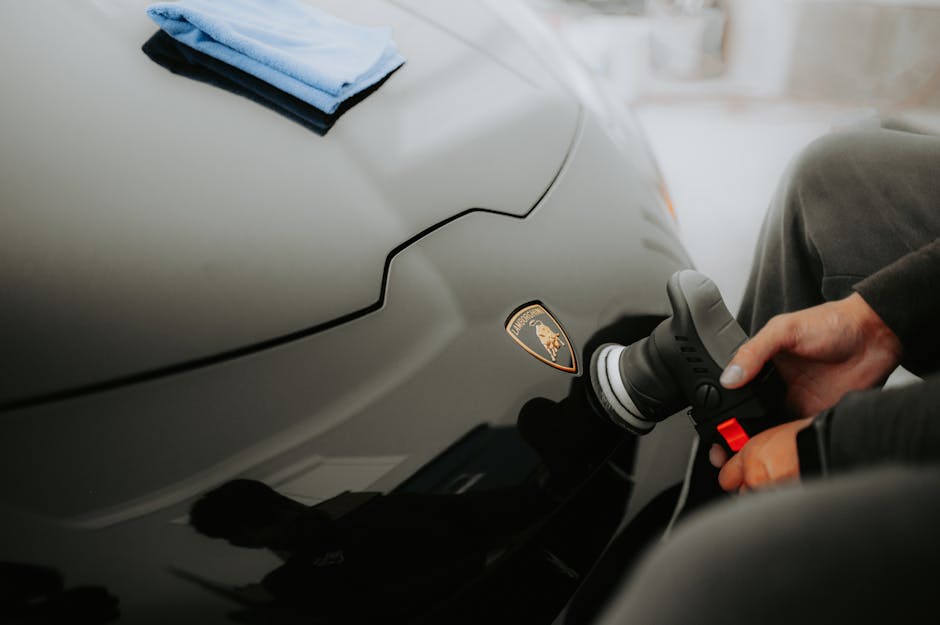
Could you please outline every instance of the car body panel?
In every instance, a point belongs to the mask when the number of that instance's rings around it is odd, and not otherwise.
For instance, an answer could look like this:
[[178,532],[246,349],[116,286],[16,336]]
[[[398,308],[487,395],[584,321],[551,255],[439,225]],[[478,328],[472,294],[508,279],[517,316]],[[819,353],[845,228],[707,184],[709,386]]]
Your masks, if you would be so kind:
[[[528,212],[557,174],[575,134],[579,104],[545,69],[532,69],[530,78],[393,4],[370,0],[356,3],[326,2],[322,7],[359,24],[395,24],[394,37],[409,59],[377,92],[347,112],[326,137],[319,137],[245,99],[172,74],[151,62],[138,48],[156,28],[143,13],[146,2],[12,3],[0,43],[5,58],[25,57],[31,62],[4,64],[0,76],[7,88],[0,122],[6,157],[0,178],[4,190],[0,236],[0,280],[8,306],[0,307],[5,358],[0,359],[0,404],[75,389],[217,355],[313,328],[380,303],[384,267],[390,251],[421,232],[468,209],[481,208],[518,215]],[[475,31],[500,33],[507,28],[488,12],[476,12]]]
[[[517,306],[536,298],[563,324],[582,364],[590,359],[586,349],[597,329],[623,318],[667,315],[666,277],[689,262],[663,214],[656,207],[656,188],[622,169],[615,146],[596,122],[587,118],[576,147],[552,189],[525,219],[477,211],[446,225],[399,253],[390,265],[388,297],[381,310],[313,336],[227,362],[87,396],[13,411],[3,415],[4,435],[0,443],[0,487],[4,536],[38,536],[5,547],[3,559],[64,564],[69,578],[104,585],[121,600],[123,622],[151,622],[154,617],[224,623],[233,603],[218,589],[259,579],[280,563],[269,551],[239,549],[196,535],[185,523],[189,505],[197,495],[233,477],[258,479],[279,488],[308,466],[332,467],[336,475],[290,495],[312,503],[347,490],[391,490],[481,423],[510,426],[533,397],[562,402],[578,377],[539,363],[510,339],[502,325]],[[658,468],[648,483],[662,485],[681,477],[681,464]],[[655,435],[640,442],[654,450],[662,446]],[[691,427],[677,437],[689,441]],[[594,245],[571,245],[588,238]]]
[[[279,457],[313,439],[326,455],[396,455],[408,447],[409,460],[400,467],[400,478],[408,475],[477,423],[513,420],[522,404],[541,388],[547,397],[558,399],[567,392],[566,374],[539,363],[509,339],[502,325],[517,306],[538,299],[557,317],[578,350],[592,332],[623,315],[667,314],[664,283],[674,270],[689,263],[678,241],[657,213],[641,207],[639,223],[630,207],[654,204],[654,188],[639,196],[642,182],[617,169],[611,146],[596,123],[588,121],[585,135],[555,187],[526,219],[484,212],[467,214],[400,252],[391,263],[388,294],[382,309],[338,327],[278,347],[216,365],[72,399],[8,412],[4,419],[5,435],[0,445],[2,491],[8,500],[48,514],[95,526],[142,513],[183,500],[214,482],[236,476]],[[38,466],[27,482],[18,478],[15,468],[50,453],[72,468],[67,475]],[[500,414],[478,414],[476,402],[463,403],[460,397],[488,394],[486,405],[502,406]],[[414,397],[421,397],[427,415],[414,414]],[[332,440],[351,442],[355,448],[333,447]],[[593,245],[570,245],[589,237]],[[160,461],[172,449],[173,462]]]
[[[49,53],[47,73],[94,55],[108,73],[85,67],[56,87],[75,90],[71,112],[42,97],[28,112],[29,94],[19,93],[2,109],[2,130],[14,138],[2,151],[21,160],[2,170],[1,289],[11,306],[0,312],[4,342],[0,450],[0,536],[0,561],[42,564],[60,569],[70,584],[101,584],[120,599],[121,621],[226,623],[249,589],[284,563],[272,550],[239,548],[199,534],[188,524],[191,505],[207,492],[235,478],[260,481],[316,511],[348,493],[486,495],[498,484],[540,489],[557,476],[550,465],[580,456],[588,472],[549,493],[550,510],[541,509],[513,544],[486,557],[485,572],[513,576],[512,563],[535,559],[533,571],[515,580],[544,595],[543,579],[561,579],[565,588],[540,601],[554,615],[586,573],[623,514],[682,476],[676,457],[694,433],[677,420],[640,441],[615,429],[586,405],[584,367],[600,341],[634,342],[669,312],[664,285],[673,272],[691,265],[665,207],[656,166],[625,112],[576,85],[505,31],[482,3],[472,24],[473,3],[460,3],[451,16],[431,3],[324,3],[333,12],[362,23],[390,22],[409,63],[321,138],[252,103],[164,72],[136,49],[153,29],[135,13],[144,3],[101,0],[57,7],[75,19],[54,21],[52,3],[10,6],[63,32],[110,33],[82,54]],[[514,311],[536,301],[556,318],[581,368],[572,374],[541,363],[510,337],[504,326]],[[490,428],[516,437],[510,459],[483,447],[477,467],[434,473],[472,434]],[[103,105],[88,76],[113,89],[114,72],[144,78]],[[572,431],[539,449],[537,429],[552,424],[561,405]],[[301,191],[331,186],[335,207],[309,212]],[[541,536],[593,542],[576,563]],[[576,440],[580,430],[613,432],[598,448],[582,449]],[[600,511],[609,532],[567,522]],[[460,587],[451,606],[488,607]],[[251,154],[232,149],[233,136],[253,145]],[[105,55],[132,44],[133,56]],[[34,76],[39,94],[54,89]],[[66,123],[75,110],[92,116]],[[141,151],[140,136],[157,140]],[[87,173],[110,170],[108,181]]]

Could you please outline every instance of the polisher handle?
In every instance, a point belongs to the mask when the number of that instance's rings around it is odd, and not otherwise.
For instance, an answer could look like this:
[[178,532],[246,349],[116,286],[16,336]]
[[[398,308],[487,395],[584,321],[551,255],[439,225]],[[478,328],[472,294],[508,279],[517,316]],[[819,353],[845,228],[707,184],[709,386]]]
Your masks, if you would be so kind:
[[738,349],[749,338],[727,308],[715,283],[702,274],[691,270],[683,270],[672,275],[667,286],[667,292],[673,311],[672,317],[653,332],[657,345],[664,356],[674,379],[691,405],[690,415],[704,443],[718,442],[731,452],[736,452],[756,433],[787,420],[784,408],[785,386],[770,364],[750,383],[741,389],[725,389],[720,385],[719,377]]

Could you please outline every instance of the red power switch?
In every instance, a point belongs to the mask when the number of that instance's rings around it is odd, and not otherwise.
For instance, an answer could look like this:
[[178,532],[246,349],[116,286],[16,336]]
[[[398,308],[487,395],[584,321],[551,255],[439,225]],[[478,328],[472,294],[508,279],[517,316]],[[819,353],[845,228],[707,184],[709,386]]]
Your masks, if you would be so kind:
[[749,437],[743,428],[734,417],[723,422],[717,426],[717,430],[727,443],[730,449],[735,452],[739,451],[748,441]]

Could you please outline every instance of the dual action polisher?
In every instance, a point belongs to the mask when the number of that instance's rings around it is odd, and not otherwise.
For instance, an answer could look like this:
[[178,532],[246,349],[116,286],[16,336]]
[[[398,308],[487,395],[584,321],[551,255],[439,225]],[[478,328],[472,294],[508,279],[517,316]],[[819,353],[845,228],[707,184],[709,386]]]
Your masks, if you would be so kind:
[[729,390],[720,386],[719,377],[737,350],[749,338],[726,308],[716,284],[703,275],[690,269],[674,273],[666,287],[673,314],[660,323],[649,336],[629,345],[604,344],[595,351],[591,362],[590,375],[594,393],[604,413],[618,425],[636,434],[648,434],[658,422],[689,406],[689,415],[703,444],[719,443],[732,452],[736,452],[756,433],[788,420],[784,406],[785,386],[771,364],[767,365],[752,382],[739,389]]

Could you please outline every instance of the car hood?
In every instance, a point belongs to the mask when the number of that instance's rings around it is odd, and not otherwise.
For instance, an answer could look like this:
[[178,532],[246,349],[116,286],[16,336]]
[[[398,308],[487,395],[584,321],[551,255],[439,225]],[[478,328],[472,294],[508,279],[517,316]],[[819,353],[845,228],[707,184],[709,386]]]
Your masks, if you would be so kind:
[[394,38],[408,62],[375,92],[348,111],[324,137],[247,99],[171,73],[149,60],[139,48],[157,30],[144,14],[145,1],[109,0],[40,3],[20,0],[6,4],[0,35],[2,82],[0,204],[0,407],[145,376],[325,328],[381,306],[384,275],[393,250],[473,207],[524,216],[556,177],[578,129],[579,104],[529,50],[523,49],[506,25],[477,3],[457,3],[460,25],[426,15],[422,2],[391,3],[374,0],[317,2],[320,7],[354,23],[392,26]]

